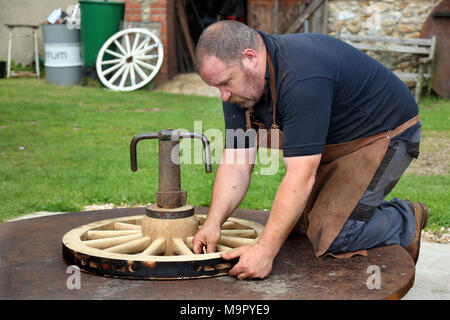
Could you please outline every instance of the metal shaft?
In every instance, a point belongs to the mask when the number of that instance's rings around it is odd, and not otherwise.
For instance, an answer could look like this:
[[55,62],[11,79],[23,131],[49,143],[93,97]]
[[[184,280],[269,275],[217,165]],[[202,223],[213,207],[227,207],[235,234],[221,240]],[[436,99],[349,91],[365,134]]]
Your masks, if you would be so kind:
[[210,145],[208,139],[203,134],[190,132],[186,133],[175,130],[169,129],[162,130],[157,133],[147,133],[138,135],[133,138],[130,144],[130,149],[131,171],[137,171],[137,162],[136,145],[140,140],[149,139],[159,139],[159,177],[158,181],[159,185],[156,197],[158,207],[163,208],[178,208],[184,206],[186,202],[187,192],[181,189],[180,170],[179,144],[180,138],[196,138],[202,140],[204,148],[205,158],[205,169],[207,173],[212,172],[211,156]]
[[177,208],[183,206],[186,202],[187,192],[182,190],[181,189],[180,173],[179,154],[179,141],[173,141],[159,138],[159,188],[156,194],[157,205],[162,208]]

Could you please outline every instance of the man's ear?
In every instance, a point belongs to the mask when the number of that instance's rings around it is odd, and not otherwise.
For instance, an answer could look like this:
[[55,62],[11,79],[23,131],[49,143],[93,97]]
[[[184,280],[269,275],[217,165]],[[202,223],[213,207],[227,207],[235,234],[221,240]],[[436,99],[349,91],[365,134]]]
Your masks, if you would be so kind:
[[243,50],[243,63],[247,65],[248,66],[252,65],[256,65],[258,56],[257,57],[257,53],[252,49],[248,49],[250,48]]

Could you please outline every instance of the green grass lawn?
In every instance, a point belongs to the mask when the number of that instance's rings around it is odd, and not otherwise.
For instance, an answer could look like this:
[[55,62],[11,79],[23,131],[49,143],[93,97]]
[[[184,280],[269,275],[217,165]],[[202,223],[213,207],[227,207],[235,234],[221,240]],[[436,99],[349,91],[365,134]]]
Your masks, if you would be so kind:
[[[214,141],[214,136],[208,136],[208,129],[216,128],[223,132],[224,128],[220,98],[175,95],[141,90],[129,93],[114,92],[98,87],[59,87],[46,84],[45,80],[25,79],[1,79],[0,87],[0,221],[37,211],[80,211],[85,205],[109,203],[131,205],[154,203],[158,180],[158,148],[156,140],[141,141],[138,145],[138,172],[130,171],[129,144],[134,135],[168,128],[193,130],[199,128],[199,120],[203,132]],[[411,200],[426,202],[431,210],[430,226],[434,229],[442,227],[450,228],[449,191],[450,179],[447,171],[433,174],[407,173],[388,197],[404,198],[407,194]],[[279,157],[280,169],[275,175],[264,175],[265,164],[257,164],[248,195],[240,206],[245,208],[270,210],[275,193],[284,173],[283,160]],[[181,164],[182,188],[188,191],[188,203],[197,206],[209,206],[211,189],[217,164],[213,164],[213,173],[206,174],[203,162],[195,164]],[[450,104],[448,100],[429,98],[421,100],[421,116],[424,124],[423,132],[437,133],[448,140],[450,132],[449,124]]]

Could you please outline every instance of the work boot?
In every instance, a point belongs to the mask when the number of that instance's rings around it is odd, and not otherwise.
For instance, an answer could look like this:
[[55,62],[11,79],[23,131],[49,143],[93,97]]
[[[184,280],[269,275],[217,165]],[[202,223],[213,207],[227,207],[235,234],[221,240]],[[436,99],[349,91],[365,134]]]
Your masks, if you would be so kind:
[[421,232],[426,226],[428,221],[429,215],[429,210],[427,206],[422,203],[408,201],[408,205],[412,210],[414,214],[416,223],[416,229],[415,236],[413,240],[410,245],[404,247],[411,255],[416,264],[419,256],[421,237]]

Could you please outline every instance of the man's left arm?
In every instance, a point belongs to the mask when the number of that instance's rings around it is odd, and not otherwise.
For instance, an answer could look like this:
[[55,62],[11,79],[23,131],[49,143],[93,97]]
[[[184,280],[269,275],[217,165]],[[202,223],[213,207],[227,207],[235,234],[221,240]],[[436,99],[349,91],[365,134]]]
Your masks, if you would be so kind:
[[316,155],[293,157],[285,157],[284,160],[286,168],[286,173],[277,191],[269,218],[263,232],[257,242],[253,245],[241,247],[230,252],[222,254],[222,258],[227,259],[234,259],[239,257],[239,262],[230,270],[229,274],[240,279],[253,278],[265,278],[270,274],[274,258],[275,258],[284,242],[299,219],[305,206],[315,181],[316,172],[320,162],[321,154]]

